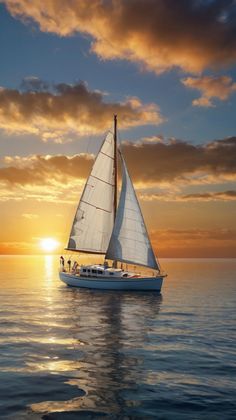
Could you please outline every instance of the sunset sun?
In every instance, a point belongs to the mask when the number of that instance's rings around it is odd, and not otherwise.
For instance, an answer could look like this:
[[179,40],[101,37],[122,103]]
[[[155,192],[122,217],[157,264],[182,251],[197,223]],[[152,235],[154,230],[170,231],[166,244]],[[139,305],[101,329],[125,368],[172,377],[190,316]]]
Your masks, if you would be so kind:
[[51,252],[55,251],[58,247],[59,246],[59,242],[56,240],[52,238],[45,238],[40,241],[40,246],[43,251],[47,252]]

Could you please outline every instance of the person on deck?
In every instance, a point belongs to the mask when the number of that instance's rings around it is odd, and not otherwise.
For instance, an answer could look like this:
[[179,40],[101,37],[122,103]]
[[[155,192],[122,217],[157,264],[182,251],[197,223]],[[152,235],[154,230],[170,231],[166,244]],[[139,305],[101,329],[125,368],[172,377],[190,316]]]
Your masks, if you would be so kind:
[[78,264],[75,260],[72,267],[72,273],[76,274],[77,266],[78,268]]
[[63,268],[64,268],[64,258],[62,255],[60,258],[60,263]]
[[70,258],[67,262],[69,271],[71,270],[71,261]]

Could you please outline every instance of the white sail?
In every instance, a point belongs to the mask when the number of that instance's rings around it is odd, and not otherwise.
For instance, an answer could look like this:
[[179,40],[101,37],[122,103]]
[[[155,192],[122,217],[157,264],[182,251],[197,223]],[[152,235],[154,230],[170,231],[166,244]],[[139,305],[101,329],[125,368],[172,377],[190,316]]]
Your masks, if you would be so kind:
[[136,264],[150,267],[155,269],[159,269],[148,235],[145,224],[137,198],[123,158],[121,155],[122,163],[122,186],[116,218],[113,230],[106,255],[107,259],[117,260],[133,264]]
[[114,134],[110,131],[104,141],[95,161],[90,175],[85,186],[76,212],[71,232],[67,249],[93,253],[104,253],[106,252],[113,228],[114,216]]

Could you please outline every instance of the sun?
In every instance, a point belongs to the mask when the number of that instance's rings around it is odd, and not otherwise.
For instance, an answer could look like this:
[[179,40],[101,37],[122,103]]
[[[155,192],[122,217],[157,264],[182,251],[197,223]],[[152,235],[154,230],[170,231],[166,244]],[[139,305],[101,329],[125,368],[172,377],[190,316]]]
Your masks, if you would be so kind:
[[59,246],[59,242],[56,240],[52,238],[45,238],[40,241],[40,243],[41,249],[46,252],[51,252],[55,251],[58,247]]

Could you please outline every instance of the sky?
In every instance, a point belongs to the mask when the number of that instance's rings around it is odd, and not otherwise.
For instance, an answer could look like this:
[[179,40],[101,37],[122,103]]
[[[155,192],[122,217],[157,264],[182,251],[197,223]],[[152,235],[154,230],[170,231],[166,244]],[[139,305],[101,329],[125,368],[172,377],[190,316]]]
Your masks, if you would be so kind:
[[0,38],[1,54],[0,77],[0,208],[1,219],[0,254],[34,254],[45,252],[40,244],[43,239],[51,238],[58,242],[58,253],[66,244],[76,207],[95,155],[112,123],[114,114],[118,115],[119,140],[132,177],[155,251],[159,257],[236,257],[236,226],[235,222],[236,196],[236,0],[95,0],[52,0],[45,2],[38,0],[0,0]]

